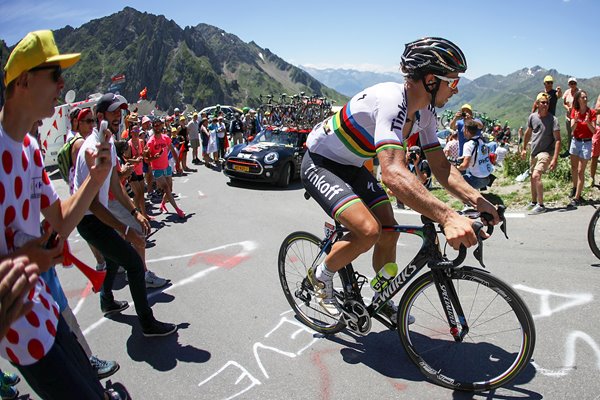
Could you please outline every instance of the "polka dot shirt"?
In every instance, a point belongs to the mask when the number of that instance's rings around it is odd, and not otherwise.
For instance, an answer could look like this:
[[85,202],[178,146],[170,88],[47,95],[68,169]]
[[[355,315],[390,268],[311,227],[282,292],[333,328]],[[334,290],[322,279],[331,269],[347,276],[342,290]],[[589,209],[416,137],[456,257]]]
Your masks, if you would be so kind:
[[[8,136],[0,125],[0,155],[1,159],[0,182],[0,221],[3,225],[3,235],[0,235],[0,254],[4,255],[12,252],[17,248],[15,241],[22,235],[40,237],[40,211],[55,202],[58,197],[43,166],[42,154],[35,139],[27,135],[22,142],[17,142]],[[59,309],[46,284],[40,279],[38,283],[28,294],[28,298],[34,305],[32,311],[12,324],[7,334],[0,342],[0,356],[18,365],[29,365],[35,363],[47,354],[54,343],[58,321]]]

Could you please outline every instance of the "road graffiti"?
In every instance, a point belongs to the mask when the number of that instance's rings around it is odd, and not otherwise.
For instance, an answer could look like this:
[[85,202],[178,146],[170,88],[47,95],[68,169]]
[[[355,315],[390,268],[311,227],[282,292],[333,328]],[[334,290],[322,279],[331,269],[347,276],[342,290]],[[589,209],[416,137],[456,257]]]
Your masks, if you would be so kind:
[[[266,380],[270,378],[269,374],[261,356],[266,352],[271,352],[289,358],[295,358],[299,356],[316,343],[321,338],[315,332],[295,319],[291,319],[284,315],[292,312],[290,311],[284,313],[274,328],[265,334],[264,338],[277,342],[277,347],[265,341],[257,342],[252,345],[252,352],[256,365]],[[227,400],[232,399],[263,383],[238,362],[233,360],[229,360],[217,371],[202,381],[198,385],[208,392],[215,393],[206,385],[213,384],[216,388],[231,387],[232,393],[223,394],[221,398]],[[228,384],[232,382],[231,368],[236,368],[240,371],[236,378],[231,386]],[[243,379],[248,385],[240,390],[237,386]],[[285,340],[282,342],[281,337]]]
[[[559,293],[544,289],[533,288],[522,284],[513,285],[515,289],[530,293],[539,297],[539,309],[537,313],[533,314],[533,319],[540,319],[553,316],[554,314],[562,312],[570,308],[582,306],[593,301],[593,295],[589,293]],[[560,368],[555,369],[545,368],[535,361],[531,362],[537,372],[545,376],[556,378],[564,377],[577,368],[576,362],[577,352],[577,343],[583,343],[585,349],[591,349],[596,358],[595,367],[600,371],[600,347],[594,339],[588,334],[578,330],[568,332],[565,342],[564,349],[564,362]],[[552,300],[556,303],[557,299],[564,302],[551,306]],[[580,351],[585,351],[580,348]]]

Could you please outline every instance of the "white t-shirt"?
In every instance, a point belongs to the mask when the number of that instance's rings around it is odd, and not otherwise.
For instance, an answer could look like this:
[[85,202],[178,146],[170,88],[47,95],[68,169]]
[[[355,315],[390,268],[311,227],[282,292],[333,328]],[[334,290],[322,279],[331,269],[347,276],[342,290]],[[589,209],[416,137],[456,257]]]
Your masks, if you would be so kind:
[[[74,191],[78,190],[90,173],[86,162],[85,155],[86,151],[89,149],[96,151],[96,144],[99,143],[98,138],[98,132],[96,128],[94,128],[92,133],[86,138],[79,151],[75,165]],[[98,193],[98,198],[101,204],[108,208],[108,196],[111,174],[109,173]],[[117,159],[113,136],[111,135],[110,142],[111,160],[111,164],[114,168],[116,165]],[[92,215],[93,213],[88,210],[85,215]]]
[[[27,134],[22,142],[16,142],[6,134],[2,126],[0,126],[0,157],[2,162],[0,177],[0,216],[4,234],[0,236],[0,254],[5,255],[12,252],[21,245],[19,238],[25,236],[40,237],[40,211],[59,199],[43,166],[43,158],[37,142],[33,137]],[[12,324],[7,334],[0,342],[0,356],[18,365],[29,365],[38,361],[48,353],[54,343],[58,323],[59,307],[53,299],[46,284],[40,279],[27,297],[34,303],[32,311]]]
[[[408,137],[404,139],[402,131],[406,122],[408,109],[405,89],[403,84],[388,82],[375,85],[358,93],[328,121],[325,128],[319,123],[307,137],[307,146],[310,151],[342,164],[361,167],[366,160],[374,157],[378,151],[388,148],[402,148]],[[411,132],[408,136],[419,134],[422,150],[427,151],[440,146],[436,133],[437,129],[437,119],[434,107],[429,106],[418,111]]]
[[195,139],[199,139],[199,123],[196,119],[196,121],[192,120],[187,124],[188,136],[190,140]]
[[508,149],[504,147],[500,146],[496,149],[496,156],[497,154],[496,163],[497,165],[501,165],[508,152]]
[[[490,175],[495,170],[489,156],[490,148],[480,138],[475,140],[469,140],[464,144],[463,151],[463,157],[471,157],[469,164],[468,172],[475,177],[484,178]],[[478,149],[474,149],[476,145]]]

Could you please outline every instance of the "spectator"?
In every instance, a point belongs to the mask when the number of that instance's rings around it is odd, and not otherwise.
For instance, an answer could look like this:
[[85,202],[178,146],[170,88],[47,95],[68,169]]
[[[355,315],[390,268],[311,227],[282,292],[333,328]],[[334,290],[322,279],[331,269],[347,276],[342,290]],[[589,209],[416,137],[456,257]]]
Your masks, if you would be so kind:
[[501,142],[496,149],[495,153],[496,155],[496,159],[494,164],[500,167],[502,167],[503,163],[503,161],[508,153],[509,151],[508,146],[505,142]]
[[595,176],[597,169],[598,159],[600,155],[600,99],[600,94],[596,101],[594,108],[596,112],[596,126],[592,141],[592,156],[590,166],[591,182],[590,186],[593,187],[595,186],[600,188],[600,186],[596,186],[595,180]]
[[210,168],[214,161],[210,156],[208,149],[209,144],[210,140],[210,133],[208,129],[208,119],[204,116],[201,121],[200,131],[200,135],[202,144],[202,153],[204,164],[207,168]]
[[[546,75],[544,78],[544,93],[548,94],[549,103],[548,112],[553,115],[556,115],[556,110],[557,100],[562,97],[562,90],[559,85],[555,90],[553,87],[553,77],[550,75]],[[531,114],[532,113],[536,112],[538,103],[536,99],[533,103]]]
[[229,130],[232,140],[232,145],[239,144],[243,142],[243,136],[244,128],[241,119],[241,115],[236,112],[233,119],[230,124]]
[[[416,146],[411,146],[406,154],[406,159],[407,167],[428,190],[430,190],[432,181],[431,175],[432,173],[427,160],[423,158],[422,151],[420,147],[415,145]],[[397,208],[401,209],[405,208],[404,204],[397,198]]]
[[135,205],[146,219],[151,219],[148,215],[146,211],[144,196],[144,185],[143,164],[145,144],[144,140],[140,138],[140,130],[138,126],[133,126],[130,130],[130,134],[131,138],[128,142],[128,149],[125,154],[124,160],[133,166],[133,170],[129,179],[129,183],[134,193],[134,203]]
[[212,119],[212,123],[207,126],[208,131],[210,135],[208,140],[207,151],[208,154],[212,154],[213,160],[216,166],[220,165],[219,164],[218,141],[217,132],[218,134],[219,126],[218,121],[218,117],[214,116]]
[[174,208],[177,214],[181,219],[185,218],[185,214],[178,206],[173,197],[172,190],[172,167],[169,166],[168,155],[169,150],[175,156],[176,152],[172,144],[170,136],[166,134],[164,130],[156,126],[152,138],[148,141],[147,146],[149,154],[149,158],[153,171],[153,175],[158,187],[163,193],[163,195],[160,207],[161,212],[167,212],[166,204],[167,200]]
[[522,144],[523,140],[524,133],[523,128],[524,127],[520,126],[517,133],[518,139],[518,149],[517,149],[520,153],[523,148]]
[[464,130],[465,123],[469,121],[474,121],[479,130],[477,134],[481,134],[480,130],[483,129],[483,123],[478,119],[474,119],[471,105],[467,104],[464,104],[459,112],[458,111],[450,122],[450,129],[458,131],[457,132],[459,148],[459,157],[463,157],[463,151],[466,140]]
[[451,131],[451,133],[448,137],[446,144],[443,150],[445,155],[451,162],[455,162],[459,157],[459,149],[458,136],[456,131]]
[[[59,54],[51,30],[29,32],[13,49],[5,66],[5,105],[0,117],[0,151],[3,155],[5,173],[0,176],[0,185],[16,189],[5,191],[5,196],[0,208],[0,214],[9,215],[15,208],[24,212],[14,212],[14,218],[5,221],[5,234],[0,236],[0,261],[26,254],[42,271],[46,271],[62,257],[63,238],[68,236],[93,200],[110,170],[109,146],[101,144],[88,154],[91,160],[98,159],[98,164],[93,166],[88,177],[81,184],[81,190],[61,203],[46,173],[38,144],[27,132],[36,120],[52,116],[57,95],[65,86],[62,70],[75,64],[80,58],[79,54]],[[7,335],[0,343],[0,354],[15,365],[31,387],[43,399],[81,398],[100,399],[107,395],[89,361],[58,311],[58,306],[48,291],[44,279],[39,279],[29,299],[33,304],[30,313],[44,324],[32,324],[23,316],[12,323]],[[58,240],[48,245],[50,230],[40,235],[40,211],[58,233]],[[39,344],[33,353],[28,345],[33,340]],[[118,393],[110,393],[111,398],[122,398]],[[15,336],[30,339],[15,341]],[[20,268],[29,263],[23,261]],[[29,282],[34,282],[33,273]]]
[[[115,301],[112,289],[119,265],[126,269],[131,293],[144,336],[167,336],[177,331],[177,325],[156,321],[148,302],[144,274],[144,264],[137,251],[131,246],[130,242],[142,247],[146,241],[134,229],[117,219],[108,209],[108,189],[136,220],[146,235],[149,229],[148,222],[133,204],[121,186],[118,176],[114,143],[110,140],[112,174],[105,179],[97,197],[86,214],[77,227],[81,236],[99,250],[107,261],[107,273],[100,294],[101,311],[107,316],[120,312],[129,306],[127,301]],[[127,108],[127,102],[123,97],[109,93],[102,96],[95,107],[98,123],[106,118],[110,131],[114,136],[118,131],[121,119],[121,109]],[[76,166],[76,180],[75,189],[80,190],[83,181],[95,164],[86,150],[95,147],[98,141],[98,135],[96,130],[85,141],[78,156]],[[156,132],[151,141],[158,136]],[[119,233],[124,234],[124,240]]]
[[[567,136],[567,140],[566,142],[567,146],[570,146],[572,137],[572,133],[571,114],[573,106],[574,95],[578,91],[577,82],[576,78],[570,77],[568,80],[569,89],[563,95],[563,106],[565,109],[566,126]],[[568,147],[562,155],[561,153],[561,157],[565,158],[569,156],[570,152]]]
[[218,124],[217,133],[218,160],[219,162],[223,162],[226,148],[226,132],[227,130],[225,125],[223,116],[219,116],[217,119],[217,126]]
[[572,139],[570,148],[571,173],[573,182],[573,186],[571,194],[572,200],[570,206],[575,207],[581,204],[585,201],[581,195],[583,189],[585,172],[587,161],[592,157],[592,145],[591,141],[596,128],[596,110],[588,108],[587,101],[587,92],[580,90],[575,93],[573,100],[573,105],[570,117],[572,132]]
[[527,208],[530,210],[530,214],[539,214],[547,211],[544,205],[542,175],[548,170],[554,170],[557,164],[561,146],[561,139],[558,119],[553,114],[549,113],[549,97],[547,93],[541,92],[536,97],[537,107],[536,105],[537,112],[533,112],[528,118],[527,129],[524,136],[523,147],[521,153],[521,157],[525,159],[527,152],[527,146],[531,138],[530,176],[531,174],[531,201]]
[[69,122],[70,120],[70,126],[69,130],[65,139],[65,143],[69,140],[74,137],[79,130],[78,123],[78,119],[77,119],[80,111],[82,111],[78,108],[74,108],[70,113]]
[[200,137],[199,139],[200,124],[198,120],[198,114],[194,111],[191,121],[187,125],[187,129],[190,142],[192,149],[192,163],[198,166],[201,162],[198,157],[198,149],[200,146]]
[[465,122],[465,138],[467,141],[464,145],[462,156],[462,161],[458,168],[463,174],[465,180],[475,189],[483,189],[490,185],[494,178],[492,174],[494,168],[489,156],[490,152],[489,148],[481,138],[479,131],[479,126],[475,120],[471,119]]
[[190,145],[189,141],[188,130],[185,116],[181,115],[179,118],[179,124],[176,129],[177,135],[179,139],[179,160],[181,167],[182,171],[187,172],[195,172],[195,170],[188,168],[187,163],[187,157],[189,150]]

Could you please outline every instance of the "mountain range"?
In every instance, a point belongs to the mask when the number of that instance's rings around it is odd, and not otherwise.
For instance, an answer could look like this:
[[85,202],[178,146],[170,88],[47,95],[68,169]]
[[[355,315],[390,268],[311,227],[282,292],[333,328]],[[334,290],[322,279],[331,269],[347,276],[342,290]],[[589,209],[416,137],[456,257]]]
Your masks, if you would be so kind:
[[[155,100],[158,107],[163,110],[190,105],[196,109],[216,104],[250,105],[255,106],[260,105],[260,95],[304,92],[321,96],[343,103],[347,97],[325,86],[301,69],[289,64],[266,48],[262,48],[253,42],[245,43],[236,36],[216,27],[202,23],[195,26],[182,28],[164,16],[141,12],[126,6],[122,11],[84,24],[78,28],[67,26],[53,32],[61,53],[82,52],[81,61],[65,72],[66,90],[73,89],[81,96],[116,89],[130,101],[137,100],[142,89],[146,87],[148,100]],[[4,66],[11,50],[4,41],[0,41],[0,58]]]

